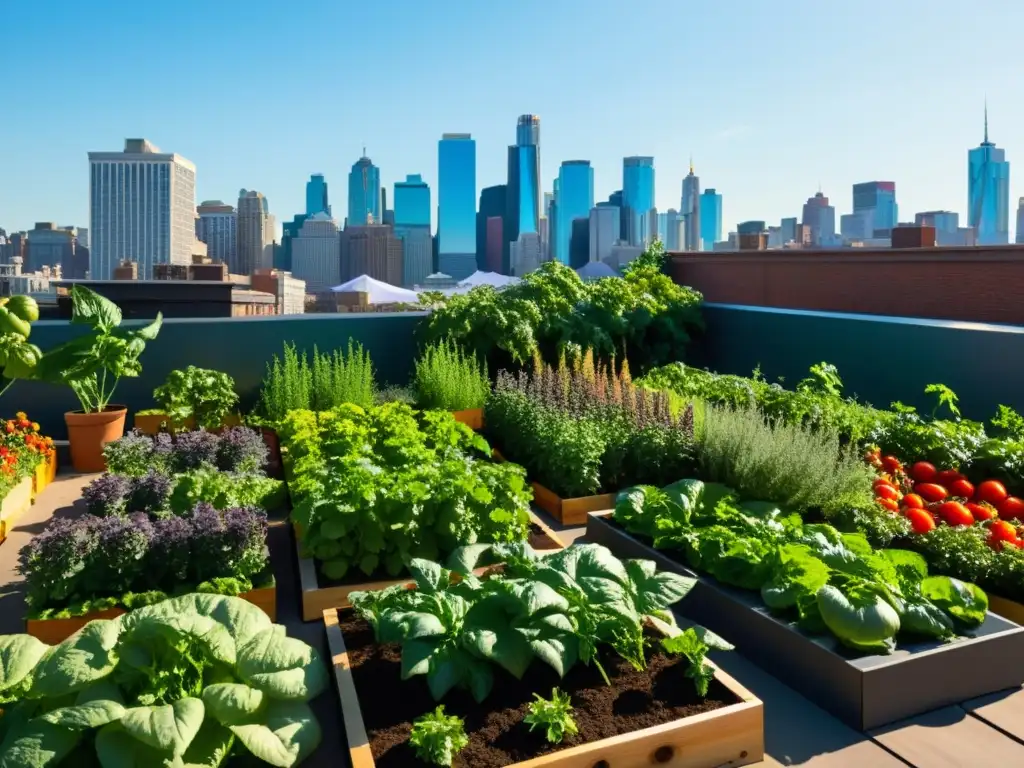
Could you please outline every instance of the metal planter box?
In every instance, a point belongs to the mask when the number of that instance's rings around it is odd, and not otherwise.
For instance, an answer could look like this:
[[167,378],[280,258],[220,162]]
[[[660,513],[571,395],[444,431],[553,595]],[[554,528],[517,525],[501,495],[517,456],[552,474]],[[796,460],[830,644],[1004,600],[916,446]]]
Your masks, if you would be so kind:
[[621,558],[641,558],[655,561],[660,569],[697,577],[699,581],[681,606],[684,616],[716,632],[735,645],[738,652],[850,726],[863,731],[986,694],[1017,687],[1024,683],[1024,628],[990,612],[984,624],[967,634],[968,639],[950,643],[930,641],[902,645],[892,655],[856,656],[829,636],[810,636],[770,614],[756,593],[724,586],[712,578],[694,573],[669,553],[653,549],[610,522],[610,513],[592,513],[588,519],[586,539],[605,546]]

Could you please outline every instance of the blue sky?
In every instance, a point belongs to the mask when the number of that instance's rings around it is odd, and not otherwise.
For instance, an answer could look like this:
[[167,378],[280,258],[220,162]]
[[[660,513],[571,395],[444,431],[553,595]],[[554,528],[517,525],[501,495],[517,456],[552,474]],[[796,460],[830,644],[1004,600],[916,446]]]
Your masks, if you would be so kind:
[[562,159],[590,159],[599,200],[621,186],[621,157],[636,154],[655,156],[658,209],[677,208],[691,153],[702,184],[723,193],[726,230],[747,219],[777,220],[794,214],[819,185],[843,213],[851,208],[851,183],[877,179],[895,180],[902,220],[923,209],[952,209],[965,218],[967,150],[981,141],[983,101],[988,98],[992,141],[1006,148],[1012,164],[1010,205],[1015,211],[1024,165],[1024,55],[1020,46],[1024,7],[1018,0],[860,0],[856,3],[800,0],[717,0],[713,2],[593,0],[398,0],[289,3],[277,0],[123,2],[119,0],[0,0],[0,95],[0,226],[24,230],[37,220],[88,226],[88,150],[120,150],[125,137],[144,137],[198,165],[197,199],[235,200],[240,187],[264,191],[279,221],[301,211],[309,173],[326,173],[335,212],[344,212],[347,173],[365,145],[388,187],[408,173],[421,173],[436,191],[437,141],[443,132],[471,132],[476,140],[478,187],[505,182],[506,145],[514,142],[516,116],[527,111],[542,116],[542,180],[549,191]]

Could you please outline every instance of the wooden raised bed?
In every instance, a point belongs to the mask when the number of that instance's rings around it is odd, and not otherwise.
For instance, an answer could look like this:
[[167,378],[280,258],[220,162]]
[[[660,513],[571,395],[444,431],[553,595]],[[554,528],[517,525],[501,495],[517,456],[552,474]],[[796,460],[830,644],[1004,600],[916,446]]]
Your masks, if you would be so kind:
[[[671,768],[717,768],[748,765],[760,762],[764,755],[763,703],[736,680],[716,666],[716,679],[737,697],[740,702],[690,717],[565,749],[513,764],[512,768],[639,768],[646,766],[667,766]],[[352,768],[374,768],[375,764],[365,727],[353,676],[336,608],[322,612],[332,660],[335,684],[341,705]],[[375,695],[395,695],[395,692],[375,692]]]
[[992,613],[996,614],[1017,624],[1024,626],[1024,604],[988,593],[989,605],[989,609]]
[[[315,559],[302,557],[300,532],[297,525],[294,530],[296,554],[302,599],[302,612],[304,621],[317,621],[321,619],[325,610],[336,608],[346,608],[350,606],[348,597],[351,592],[379,590],[393,585],[410,581],[409,576],[377,581],[320,587]],[[550,528],[539,519],[531,515],[531,522],[539,527],[539,533],[531,532],[528,542],[533,549],[540,551],[550,551],[564,548],[564,544]],[[486,569],[478,569],[481,573]]]
[[[133,417],[133,427],[148,435],[156,435],[162,430],[163,424],[167,422],[169,432],[188,431],[196,429],[194,418],[190,417],[180,424],[171,424],[166,413],[154,413],[142,414],[136,413]],[[241,425],[242,421],[241,417],[236,414],[229,414],[224,417],[221,428],[224,428]]]
[[[67,618],[47,619],[26,619],[26,632],[45,643],[52,645],[59,643],[94,619],[111,619],[128,612],[119,606],[80,616]],[[276,622],[277,616],[276,585],[249,591],[238,596],[263,610],[271,620]]]
[[0,519],[4,524],[5,533],[10,532],[18,519],[31,508],[33,498],[34,476],[26,476],[13,486],[0,503]]
[[456,421],[464,424],[474,430],[480,430],[483,426],[483,408],[475,408],[456,411],[452,411],[452,415]]
[[[615,505],[616,494],[604,494],[572,498],[562,498],[542,485],[536,482],[530,482],[534,495],[534,504],[552,516],[563,525],[586,525],[589,513],[613,509]],[[493,449],[492,458],[499,462],[508,461],[497,449]]]
[[743,656],[857,730],[865,731],[942,707],[1006,689],[1017,688],[1024,682],[1024,629],[990,612],[982,626],[965,632],[965,639],[949,643],[933,640],[902,642],[893,654],[864,656],[847,650],[831,635],[809,635],[774,615],[764,606],[759,593],[727,586],[710,577],[695,573],[669,552],[654,549],[610,522],[611,513],[590,514],[586,534],[587,540],[605,546],[620,558],[640,558],[654,561],[659,569],[697,578],[698,582],[682,606],[685,617],[727,638]]

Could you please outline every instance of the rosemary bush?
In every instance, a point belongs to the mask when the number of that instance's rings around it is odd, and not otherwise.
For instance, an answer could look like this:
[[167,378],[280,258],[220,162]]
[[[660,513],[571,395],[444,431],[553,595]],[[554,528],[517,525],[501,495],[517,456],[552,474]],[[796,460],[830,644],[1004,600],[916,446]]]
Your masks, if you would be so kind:
[[293,343],[285,343],[282,359],[275,355],[268,367],[261,391],[260,404],[263,414],[273,422],[281,421],[290,410],[328,410],[344,403],[352,403],[365,407],[373,405],[375,398],[374,372],[369,354],[359,343],[350,339],[347,348],[321,353],[315,345],[310,359],[305,352],[299,353]]
[[485,364],[479,361],[475,355],[466,353],[452,341],[445,340],[426,347],[416,364],[413,384],[416,395],[417,404],[420,408],[454,411],[482,408],[490,392],[490,382]]
[[872,473],[855,450],[841,448],[838,434],[803,425],[768,419],[757,409],[707,406],[697,442],[697,457],[703,479],[728,485],[747,499],[769,500],[793,511],[819,510],[826,515],[845,512],[852,508],[872,509]]

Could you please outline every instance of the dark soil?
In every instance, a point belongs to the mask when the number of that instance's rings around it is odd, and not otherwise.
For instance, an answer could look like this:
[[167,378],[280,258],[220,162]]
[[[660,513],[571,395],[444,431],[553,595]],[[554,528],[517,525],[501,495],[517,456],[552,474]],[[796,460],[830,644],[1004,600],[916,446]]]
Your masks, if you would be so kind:
[[[445,713],[463,717],[469,742],[452,763],[455,768],[499,768],[559,750],[650,727],[738,703],[737,697],[717,681],[712,681],[707,698],[701,700],[686,673],[686,660],[651,650],[648,654],[648,668],[639,673],[612,652],[601,653],[601,662],[613,685],[607,686],[594,666],[575,665],[561,681],[552,669],[536,659],[520,682],[495,666],[495,684],[490,696],[478,705],[466,691],[454,690],[444,697]],[[423,675],[401,682],[400,645],[375,645],[371,626],[347,610],[339,616],[373,757],[378,768],[400,768],[426,765],[418,759],[408,741],[413,720],[437,708]],[[578,733],[559,744],[549,744],[541,727],[531,732],[523,720],[535,692],[548,699],[556,686],[571,696]]]

